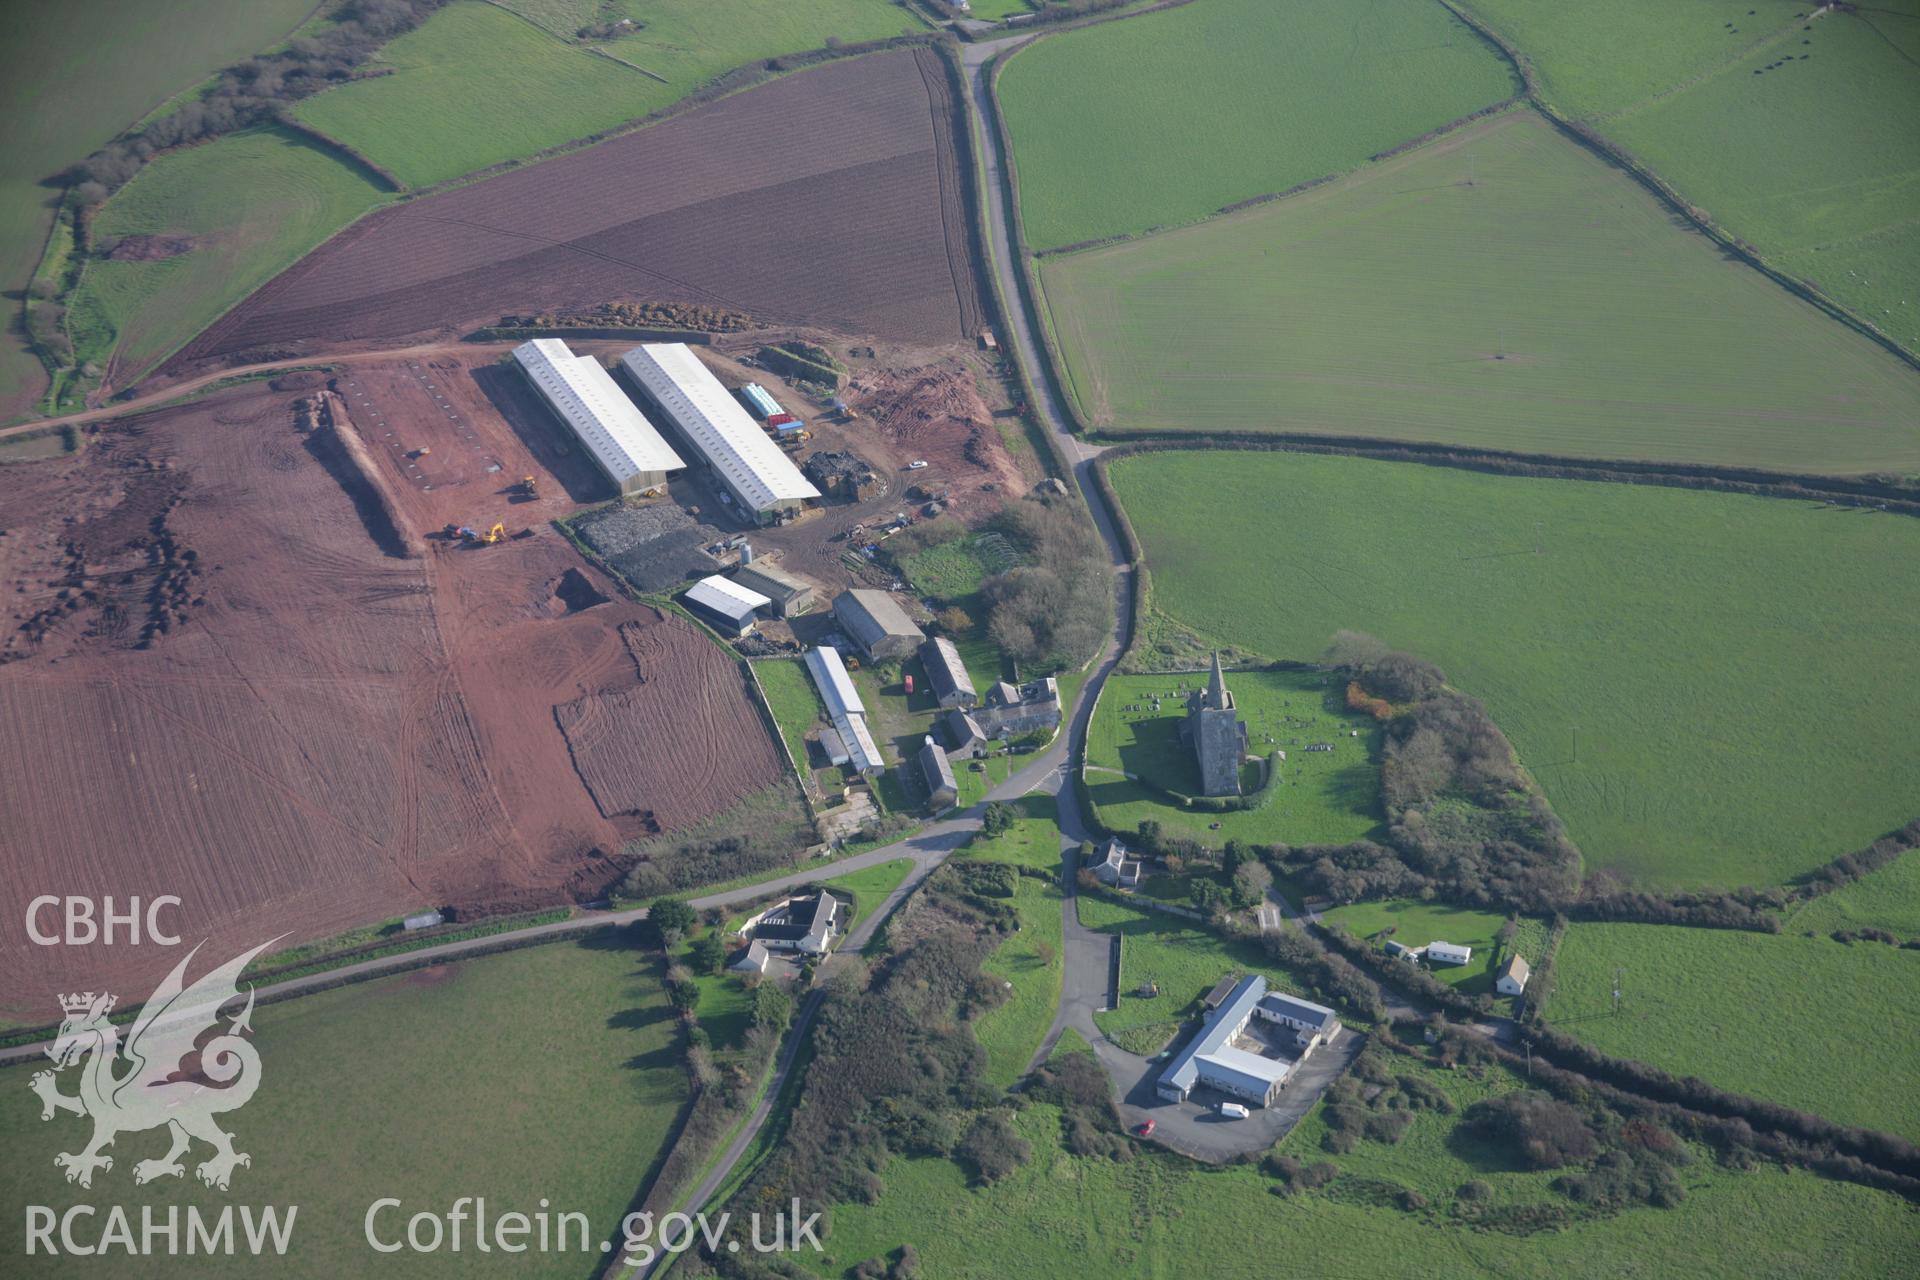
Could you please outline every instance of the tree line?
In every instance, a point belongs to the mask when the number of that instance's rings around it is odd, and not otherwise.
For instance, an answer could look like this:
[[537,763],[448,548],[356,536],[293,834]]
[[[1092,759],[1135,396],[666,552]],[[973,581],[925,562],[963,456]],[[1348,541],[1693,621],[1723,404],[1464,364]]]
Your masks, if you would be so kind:
[[418,26],[448,0],[349,0],[336,11],[334,25],[313,34],[297,36],[276,52],[250,57],[223,70],[203,94],[138,130],[115,139],[62,175],[84,207],[98,204],[162,152],[254,126],[292,121],[290,104],[358,76],[360,66],[390,40]]

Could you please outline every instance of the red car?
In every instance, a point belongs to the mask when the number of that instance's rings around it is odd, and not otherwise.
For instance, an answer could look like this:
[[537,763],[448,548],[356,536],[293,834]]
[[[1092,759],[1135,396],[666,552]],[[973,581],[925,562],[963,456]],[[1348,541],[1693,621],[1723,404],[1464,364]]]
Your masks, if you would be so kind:
[[1149,1136],[1155,1131],[1156,1123],[1153,1119],[1148,1119],[1133,1127],[1133,1134],[1143,1137]]

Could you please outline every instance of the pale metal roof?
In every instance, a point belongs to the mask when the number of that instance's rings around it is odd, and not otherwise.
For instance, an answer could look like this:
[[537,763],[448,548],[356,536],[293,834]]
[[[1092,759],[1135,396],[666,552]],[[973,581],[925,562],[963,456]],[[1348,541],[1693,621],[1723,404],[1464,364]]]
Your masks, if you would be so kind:
[[615,481],[623,486],[638,474],[649,472],[668,472],[683,469],[686,464],[592,355],[575,356],[561,339],[547,338],[530,340],[514,349],[514,357],[538,390]]
[[804,659],[830,715],[852,714],[864,715],[864,706],[838,651],[825,645],[808,650]]
[[743,620],[772,603],[767,597],[720,576],[715,575],[702,579],[686,592],[684,599],[693,602],[722,616]]
[[1267,982],[1261,974],[1251,974],[1241,979],[1230,996],[1209,1015],[1200,1032],[1176,1056],[1160,1078],[1160,1085],[1173,1087],[1184,1093],[1192,1088],[1198,1077],[1198,1059],[1209,1056],[1226,1047],[1232,1036],[1245,1026],[1257,1004],[1267,991]]
[[622,363],[737,494],[754,510],[763,510],[780,502],[819,497],[820,492],[753,420],[685,343],[662,343],[637,346],[622,357]]
[[835,731],[840,735],[851,762],[858,771],[865,773],[884,768],[885,762],[868,726],[864,706],[837,650],[825,645],[809,650],[804,657],[804,662],[820,693]]
[[1208,1072],[1240,1077],[1264,1087],[1283,1081],[1291,1070],[1291,1063],[1268,1058],[1228,1045],[1200,1057],[1199,1064]]

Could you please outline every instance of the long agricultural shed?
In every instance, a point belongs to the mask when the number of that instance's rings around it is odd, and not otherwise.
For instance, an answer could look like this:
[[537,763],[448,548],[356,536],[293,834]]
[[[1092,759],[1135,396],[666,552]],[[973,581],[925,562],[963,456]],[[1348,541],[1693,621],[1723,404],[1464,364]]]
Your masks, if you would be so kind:
[[736,503],[761,523],[779,522],[796,516],[806,500],[820,498],[820,492],[775,444],[685,343],[639,345],[622,356],[622,363],[638,389],[656,406],[691,450],[699,455]]
[[872,773],[885,769],[885,762],[871,733],[863,703],[838,651],[832,647],[818,646],[805,653],[804,661],[818,689],[831,721],[847,752],[851,763],[860,773]]
[[564,421],[623,495],[665,484],[668,473],[686,468],[686,463],[593,356],[575,356],[561,339],[543,338],[522,343],[513,353],[518,364],[555,413]]

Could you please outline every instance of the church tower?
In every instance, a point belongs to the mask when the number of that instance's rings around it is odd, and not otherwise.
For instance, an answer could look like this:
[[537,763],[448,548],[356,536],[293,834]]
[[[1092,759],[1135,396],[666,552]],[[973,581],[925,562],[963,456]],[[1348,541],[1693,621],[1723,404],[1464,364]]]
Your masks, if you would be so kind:
[[1248,735],[1247,726],[1237,717],[1234,697],[1226,684],[1219,654],[1215,650],[1207,688],[1190,693],[1183,733],[1195,753],[1202,794],[1208,796],[1239,795],[1240,768],[1246,754]]

